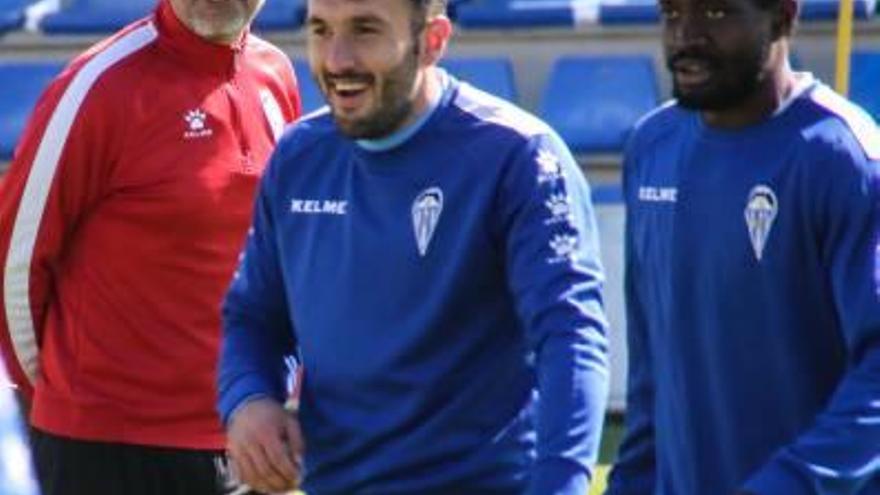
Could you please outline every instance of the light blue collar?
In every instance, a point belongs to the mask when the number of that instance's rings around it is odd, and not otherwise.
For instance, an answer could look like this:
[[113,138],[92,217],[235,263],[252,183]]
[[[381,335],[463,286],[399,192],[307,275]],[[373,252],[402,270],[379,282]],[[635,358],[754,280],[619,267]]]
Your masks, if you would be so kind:
[[376,152],[386,151],[399,146],[408,140],[422,128],[434,113],[438,107],[443,95],[445,94],[450,84],[449,79],[444,72],[438,70],[437,73],[440,77],[441,85],[441,90],[429,102],[428,106],[414,122],[403,128],[385,137],[376,139],[361,139],[355,141],[359,146],[367,151]]

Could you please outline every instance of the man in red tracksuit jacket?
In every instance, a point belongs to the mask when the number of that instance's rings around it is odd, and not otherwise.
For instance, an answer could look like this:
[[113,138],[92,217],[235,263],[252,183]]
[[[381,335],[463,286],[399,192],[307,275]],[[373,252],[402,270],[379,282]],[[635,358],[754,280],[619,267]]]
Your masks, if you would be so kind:
[[264,0],[161,0],[153,15],[132,24],[78,56],[43,94],[20,142],[0,195],[0,343],[12,377],[31,404],[30,421],[38,476],[47,495],[222,494],[224,434],[214,408],[216,367],[220,334],[219,304],[232,276],[250,221],[253,194],[266,160],[283,127],[300,115],[300,102],[290,61],[280,50],[249,33],[248,25]]

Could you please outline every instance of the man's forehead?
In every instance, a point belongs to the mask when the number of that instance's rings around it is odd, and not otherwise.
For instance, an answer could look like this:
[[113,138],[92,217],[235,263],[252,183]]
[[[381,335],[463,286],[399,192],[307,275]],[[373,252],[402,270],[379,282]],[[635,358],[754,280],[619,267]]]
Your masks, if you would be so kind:
[[659,0],[660,5],[674,5],[689,6],[697,8],[709,6],[713,6],[734,5],[752,2],[754,0]]
[[[337,11],[344,8],[346,12],[372,12],[381,13],[400,8],[406,4],[409,0],[308,0],[307,8],[309,17],[314,13],[321,13],[322,15],[328,12]],[[386,17],[385,14],[380,17]]]

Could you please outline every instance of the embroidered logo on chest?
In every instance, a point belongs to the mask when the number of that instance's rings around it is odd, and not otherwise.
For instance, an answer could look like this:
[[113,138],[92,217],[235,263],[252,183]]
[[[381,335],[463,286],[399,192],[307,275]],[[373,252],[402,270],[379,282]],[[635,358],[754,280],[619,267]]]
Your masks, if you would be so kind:
[[442,212],[444,200],[442,190],[436,187],[431,187],[423,191],[417,196],[412,205],[411,212],[414,231],[417,247],[420,255],[424,258],[429,247]]
[[677,197],[678,189],[674,187],[665,187],[643,186],[638,188],[638,198],[640,202],[657,203],[676,203],[678,198]]
[[765,247],[778,212],[778,202],[776,194],[769,186],[760,184],[753,187],[749,194],[744,214],[752,247],[757,260],[761,262]]
[[213,134],[213,130],[208,125],[208,116],[203,110],[196,108],[185,113],[183,118],[186,124],[186,129],[183,135],[185,139],[196,139],[209,137]]
[[343,216],[347,214],[347,201],[341,200],[327,200],[307,199],[293,198],[290,203],[290,210],[292,214],[315,215],[330,215]]

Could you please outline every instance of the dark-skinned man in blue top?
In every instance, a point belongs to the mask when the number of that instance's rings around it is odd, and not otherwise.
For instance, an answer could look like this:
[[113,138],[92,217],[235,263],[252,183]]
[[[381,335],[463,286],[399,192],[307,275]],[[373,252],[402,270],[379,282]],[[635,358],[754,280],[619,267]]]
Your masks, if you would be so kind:
[[[238,474],[253,488],[272,493],[295,486],[299,475],[308,494],[493,494],[582,495],[587,490],[596,458],[607,391],[606,323],[601,300],[602,274],[589,188],[566,146],[546,124],[516,107],[458,81],[436,67],[452,31],[440,0],[309,0],[306,29],[310,66],[330,106],[302,119],[285,134],[271,160],[256,203],[253,229],[224,307],[225,337],[219,372],[220,409],[229,433],[229,450]],[[304,369],[298,414],[284,412],[284,356],[296,352]]]
[[627,409],[627,431],[610,482],[609,495],[871,495],[880,493],[880,319],[876,275],[878,203],[877,182],[880,136],[874,122],[862,110],[807,74],[793,72],[789,65],[789,40],[799,8],[795,0],[661,0],[663,39],[676,99],[645,118],[635,131],[625,155],[627,332],[631,359]]

